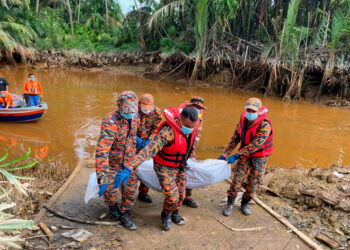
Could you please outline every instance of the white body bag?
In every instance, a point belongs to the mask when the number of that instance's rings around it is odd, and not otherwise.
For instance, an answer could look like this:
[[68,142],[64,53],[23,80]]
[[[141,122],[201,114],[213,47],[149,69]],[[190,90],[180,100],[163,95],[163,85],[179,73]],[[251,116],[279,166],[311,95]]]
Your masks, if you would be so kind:
[[[195,189],[200,188],[220,182],[230,177],[231,175],[231,165],[224,160],[210,159],[199,161],[191,159],[187,160],[188,167],[186,170],[187,187],[191,189]],[[139,167],[137,173],[138,178],[148,187],[157,191],[161,191],[161,187],[158,180],[157,176],[153,168],[153,160],[152,159],[142,163]],[[96,176],[96,171],[90,175],[90,176],[84,200],[86,204],[91,199],[98,198],[99,187],[98,186]]]

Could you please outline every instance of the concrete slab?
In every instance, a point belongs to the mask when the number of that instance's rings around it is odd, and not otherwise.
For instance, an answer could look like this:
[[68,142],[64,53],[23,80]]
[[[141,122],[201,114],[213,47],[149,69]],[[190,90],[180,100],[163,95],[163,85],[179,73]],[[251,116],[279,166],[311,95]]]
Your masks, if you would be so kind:
[[[258,205],[252,205],[253,214],[245,217],[237,208],[231,217],[225,217],[220,214],[223,208],[218,205],[226,195],[227,183],[223,182],[211,186],[207,189],[194,190],[193,198],[200,202],[200,207],[196,209],[183,206],[180,213],[185,217],[187,224],[183,226],[173,225],[172,231],[166,232],[161,230],[160,214],[163,202],[163,195],[155,191],[149,191],[154,201],[151,205],[137,201],[134,207],[133,217],[138,226],[138,230],[130,232],[121,227],[113,226],[95,226],[76,223],[43,213],[41,218],[36,218],[49,226],[59,227],[63,225],[86,229],[94,235],[85,242],[79,244],[84,249],[201,249],[311,249],[306,244],[293,234],[288,232],[288,229]],[[77,170],[74,175],[56,200],[50,203],[50,207],[66,215],[86,220],[96,220],[104,212],[109,212],[102,199],[92,200],[87,206],[83,200],[89,176],[95,169],[84,166]],[[47,248],[60,248],[64,244],[73,241],[60,236],[66,229],[59,229],[53,242],[49,246],[44,240],[34,239],[30,242],[33,246]],[[242,229],[243,228],[264,227],[263,231],[241,232],[232,231],[216,220],[216,217],[230,227]],[[113,219],[107,216],[106,221],[110,221]]]

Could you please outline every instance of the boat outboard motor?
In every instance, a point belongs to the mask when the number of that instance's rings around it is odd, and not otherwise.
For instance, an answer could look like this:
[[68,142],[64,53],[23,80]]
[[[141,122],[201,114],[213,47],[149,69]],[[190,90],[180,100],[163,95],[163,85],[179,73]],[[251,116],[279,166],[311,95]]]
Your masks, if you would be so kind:
[[24,101],[26,106],[29,106],[29,95],[26,93],[24,93],[23,96]]

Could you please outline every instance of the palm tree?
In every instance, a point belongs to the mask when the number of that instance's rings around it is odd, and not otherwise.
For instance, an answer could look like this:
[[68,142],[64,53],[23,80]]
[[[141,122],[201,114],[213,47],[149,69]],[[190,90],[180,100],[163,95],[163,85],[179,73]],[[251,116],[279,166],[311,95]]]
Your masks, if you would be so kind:
[[[150,29],[157,29],[164,20],[171,17],[175,20],[185,20],[187,26],[191,27],[193,31],[195,43],[196,43],[195,50],[192,52],[195,56],[195,64],[191,75],[190,82],[194,82],[197,78],[199,72],[205,73],[207,64],[206,55],[208,51],[208,46],[209,41],[215,41],[219,35],[229,29],[229,20],[235,17],[238,7],[238,2],[235,0],[197,0],[193,1],[187,0],[177,0],[167,3],[167,2],[151,16],[148,23]],[[194,20],[193,22],[193,16],[194,14]]]
[[29,1],[27,0],[23,1],[19,0],[4,0],[0,2],[0,47],[5,57],[13,63],[16,61],[13,58],[13,52],[18,53],[24,60],[30,53],[30,51],[24,47],[32,44],[33,40],[36,38],[36,34],[33,29],[27,26],[15,22],[15,19],[11,18],[10,11],[17,9],[21,10],[29,8]]
[[195,28],[196,50],[196,56],[194,68],[191,75],[190,82],[194,82],[197,78],[200,65],[203,72],[205,72],[206,64],[206,57],[205,55],[207,42],[208,32],[208,0],[199,0],[195,8]]
[[350,35],[350,3],[348,3],[343,10],[339,9],[336,11],[332,20],[331,33],[330,31],[331,40],[329,46],[329,50],[328,59],[321,82],[319,90],[317,96],[317,101],[319,102],[324,88],[327,84],[332,73],[335,65],[336,54],[337,50],[341,44],[340,38]]

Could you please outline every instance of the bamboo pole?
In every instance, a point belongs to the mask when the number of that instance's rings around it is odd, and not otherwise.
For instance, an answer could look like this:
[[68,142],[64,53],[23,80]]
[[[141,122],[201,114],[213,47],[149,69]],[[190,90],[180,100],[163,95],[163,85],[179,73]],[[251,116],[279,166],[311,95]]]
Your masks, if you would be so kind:
[[[256,203],[264,209],[271,215],[292,231],[294,233],[305,243],[313,249],[316,250],[323,250],[323,248],[319,245],[313,241],[305,234],[294,226],[286,219],[281,215],[276,212],[271,208],[255,196],[253,199]],[[231,181],[230,179],[226,179],[226,182],[231,183]]]
[[256,197],[254,198],[253,198],[255,202],[269,213],[287,227],[291,229],[298,237],[314,250],[322,250],[323,248],[319,245],[310,239],[309,237],[294,226],[286,219],[284,217],[273,210],[263,202],[259,199]]

